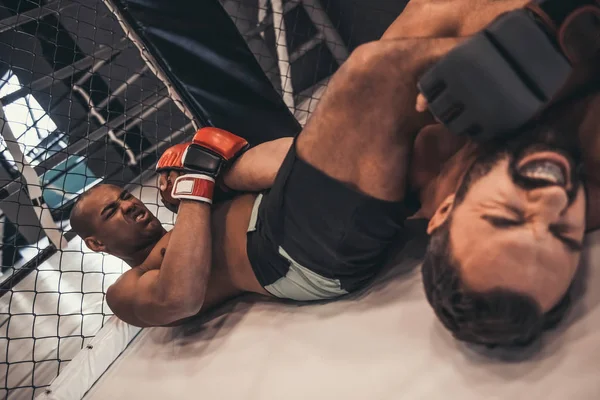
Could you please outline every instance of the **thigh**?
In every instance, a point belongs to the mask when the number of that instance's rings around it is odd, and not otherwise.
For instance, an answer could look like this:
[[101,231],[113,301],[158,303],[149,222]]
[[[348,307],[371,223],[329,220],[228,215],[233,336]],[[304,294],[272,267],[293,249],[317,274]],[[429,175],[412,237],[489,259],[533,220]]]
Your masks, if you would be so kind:
[[524,6],[529,0],[412,0],[407,5],[405,9],[384,33],[381,39],[422,38],[443,38],[469,36],[481,30],[501,13]]
[[308,274],[316,273],[319,278],[312,281],[311,286],[318,286],[326,281],[328,285],[337,284],[342,291],[349,292],[361,286],[371,278],[382,264],[391,245],[396,243],[403,230],[404,220],[416,211],[417,205],[410,207],[405,203],[382,201],[358,192],[347,185],[326,175],[298,157],[293,145],[272,188],[263,198],[258,213],[258,235],[267,240],[277,253],[278,260],[271,258],[269,265],[276,266],[279,262],[279,274],[270,277],[270,281],[262,283],[269,285],[288,274],[290,265],[296,269],[295,273]]
[[420,113],[415,110],[418,79],[425,69],[458,43],[459,39],[409,39],[379,41],[364,45],[355,50],[333,77],[326,92],[297,140],[298,156],[327,175],[352,187],[358,191],[381,200],[400,201],[404,198],[407,179],[408,163],[415,136],[420,129],[432,120],[429,113]]

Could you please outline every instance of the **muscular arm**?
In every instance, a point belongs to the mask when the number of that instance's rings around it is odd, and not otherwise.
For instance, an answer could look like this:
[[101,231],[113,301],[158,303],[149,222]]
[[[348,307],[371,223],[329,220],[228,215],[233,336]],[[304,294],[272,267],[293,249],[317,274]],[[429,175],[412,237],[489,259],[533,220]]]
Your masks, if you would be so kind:
[[524,6],[530,0],[411,0],[400,15],[385,32],[382,39],[421,38],[445,38],[470,36],[482,29],[502,13]]
[[211,267],[211,249],[210,206],[204,203],[184,200],[180,206],[178,218],[170,238],[160,269],[146,270],[143,265],[127,272],[107,292],[107,304],[119,318],[131,324],[142,327],[167,325],[179,320],[196,315],[204,304]]
[[223,176],[223,182],[228,188],[236,191],[249,192],[255,192],[270,188],[272,185],[284,159],[292,144],[293,138],[287,137],[260,144],[244,153],[231,167]]

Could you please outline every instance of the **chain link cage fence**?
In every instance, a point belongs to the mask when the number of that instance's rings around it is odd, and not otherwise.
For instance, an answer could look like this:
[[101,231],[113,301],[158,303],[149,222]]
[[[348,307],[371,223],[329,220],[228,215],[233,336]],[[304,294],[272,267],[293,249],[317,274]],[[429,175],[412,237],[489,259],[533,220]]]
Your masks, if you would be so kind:
[[264,72],[281,95],[285,103],[294,114],[299,122],[304,125],[321,98],[330,78],[344,62],[352,51],[361,44],[378,39],[404,8],[408,0],[222,0],[221,2],[240,31]]
[[[159,205],[153,168],[159,155],[169,146],[189,138],[198,127],[174,90],[144,54],[109,0],[0,0],[0,214],[1,252],[0,293],[0,398],[29,399],[45,392],[49,384],[81,349],[85,348],[112,315],[104,300],[107,288],[129,267],[115,257],[91,252],[69,229],[70,211],[78,196],[99,183],[110,183],[129,188],[169,227],[175,216]],[[269,81],[301,125],[305,123],[327,85],[329,79],[358,44],[377,38],[401,10],[405,2],[310,0],[220,0],[221,4],[239,31]],[[377,20],[376,28],[366,32],[356,27]]]
[[[152,73],[134,44],[127,38],[115,17],[101,1],[45,1],[2,0],[0,6],[0,95],[2,139],[0,153],[2,258],[0,294],[0,398],[25,399],[35,397],[96,333],[111,314],[104,301],[105,290],[127,268],[121,262],[104,255],[92,253],[79,241],[73,239],[68,222],[70,210],[78,196],[91,187],[100,183],[112,183],[123,187],[138,183],[138,194],[148,175],[143,173],[150,168],[165,147],[194,132],[193,126],[171,99],[164,84]],[[141,194],[147,204],[157,205],[156,191]]]

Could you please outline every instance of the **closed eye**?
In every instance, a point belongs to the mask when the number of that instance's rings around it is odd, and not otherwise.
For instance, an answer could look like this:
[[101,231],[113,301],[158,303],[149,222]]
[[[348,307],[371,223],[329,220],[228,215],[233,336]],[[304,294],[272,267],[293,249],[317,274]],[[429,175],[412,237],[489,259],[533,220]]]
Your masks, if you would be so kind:
[[488,215],[484,215],[480,218],[490,223],[493,227],[504,228],[520,226],[524,225],[524,220],[518,219],[513,219],[502,217]]
[[563,226],[557,225],[550,225],[550,231],[554,237],[555,237],[567,246],[567,247],[571,252],[580,253],[583,249],[583,243],[568,237],[564,236],[563,233],[565,229]]
[[104,219],[108,219],[114,215],[116,213],[117,207],[116,205],[109,207],[105,210],[108,211],[104,213]]
[[127,200],[132,197],[131,192],[130,194],[127,190],[123,190],[119,195],[118,200],[110,203],[101,211],[101,216],[105,219],[107,219],[114,215],[117,209],[118,201],[125,200]]
[[[577,253],[582,251],[583,247],[583,243],[563,235],[565,229],[564,226],[558,225],[551,225],[549,229],[552,235],[566,246],[569,250],[569,251]],[[485,220],[495,227],[505,229],[524,225],[525,221],[523,220],[518,220],[502,217],[487,215],[483,215],[481,218]]]

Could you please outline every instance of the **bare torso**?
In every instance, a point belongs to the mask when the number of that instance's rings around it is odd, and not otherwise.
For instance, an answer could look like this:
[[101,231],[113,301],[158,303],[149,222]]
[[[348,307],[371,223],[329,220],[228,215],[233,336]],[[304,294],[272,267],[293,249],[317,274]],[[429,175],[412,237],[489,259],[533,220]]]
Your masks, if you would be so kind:
[[[211,215],[212,235],[212,268],[205,301],[205,307],[211,307],[244,292],[253,292],[267,295],[266,291],[262,288],[256,279],[246,253],[246,233],[254,201],[257,196],[248,194],[237,197],[231,201],[226,202],[215,207]],[[143,273],[150,270],[159,269],[172,233],[168,231],[156,245],[142,264],[127,273]]]

